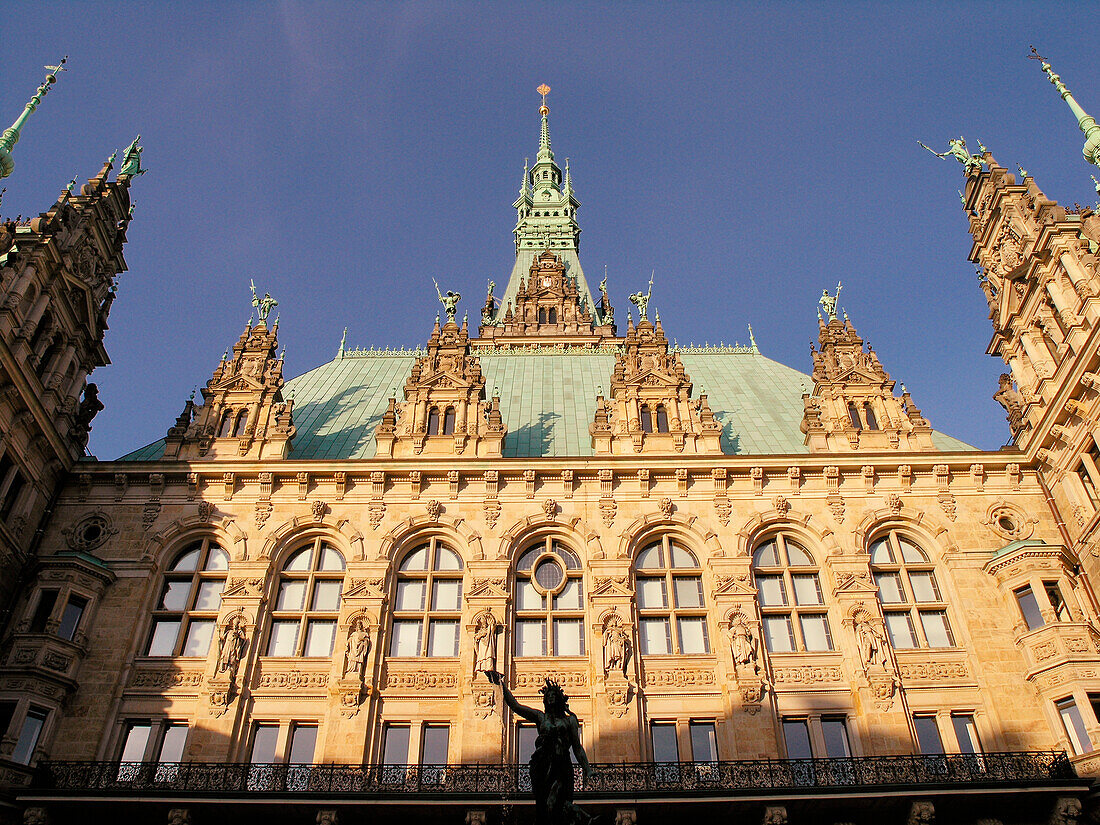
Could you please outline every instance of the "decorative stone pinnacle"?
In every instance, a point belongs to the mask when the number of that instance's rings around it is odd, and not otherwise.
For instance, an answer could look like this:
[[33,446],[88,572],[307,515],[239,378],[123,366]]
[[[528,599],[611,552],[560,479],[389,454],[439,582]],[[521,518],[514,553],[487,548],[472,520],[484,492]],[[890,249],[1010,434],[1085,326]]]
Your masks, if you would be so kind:
[[1031,45],[1031,54],[1029,58],[1040,62],[1041,69],[1047,76],[1078,121],[1079,128],[1086,135],[1086,141],[1082,149],[1082,153],[1086,161],[1100,167],[1100,125],[1079,105],[1058,74],[1055,73],[1047,59],[1039,54],[1035,47]]
[[547,84],[543,83],[535,90],[542,96],[542,104],[540,108],[540,114],[545,115],[549,113],[549,110],[546,104],[546,95],[552,90]]
[[57,80],[57,74],[65,70],[64,65],[67,61],[67,54],[56,66],[46,66],[47,74],[43,84],[39,86],[35,94],[25,106],[23,111],[10,127],[0,135],[0,178],[9,176],[14,168],[14,161],[12,157],[12,149],[20,138],[22,129],[29,117],[35,110],[50,88]]
[[754,351],[758,351],[757,343],[756,342],[751,324],[748,324],[749,342],[751,347]]

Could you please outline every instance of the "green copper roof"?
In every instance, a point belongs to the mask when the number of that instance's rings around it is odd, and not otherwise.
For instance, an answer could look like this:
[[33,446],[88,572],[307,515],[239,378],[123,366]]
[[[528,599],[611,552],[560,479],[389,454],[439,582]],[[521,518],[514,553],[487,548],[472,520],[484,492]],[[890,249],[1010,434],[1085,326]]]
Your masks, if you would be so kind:
[[[487,391],[499,393],[507,433],[502,451],[508,457],[592,456],[589,430],[598,394],[608,392],[615,357],[609,354],[540,352],[532,354],[484,354],[480,355]],[[416,356],[414,351],[349,353],[287,382],[285,393],[293,392],[296,433],[291,458],[306,460],[362,459],[375,456],[374,433],[391,394],[400,394]],[[800,428],[803,406],[800,396],[812,386],[810,377],[757,353],[729,348],[700,348],[681,352],[684,365],[695,384],[694,395],[706,390],[711,407],[722,426],[721,443],[724,454],[751,455],[806,453]],[[125,460],[155,460],[163,454],[162,440],[121,457]],[[972,450],[967,444],[937,432],[932,440],[941,451]]]

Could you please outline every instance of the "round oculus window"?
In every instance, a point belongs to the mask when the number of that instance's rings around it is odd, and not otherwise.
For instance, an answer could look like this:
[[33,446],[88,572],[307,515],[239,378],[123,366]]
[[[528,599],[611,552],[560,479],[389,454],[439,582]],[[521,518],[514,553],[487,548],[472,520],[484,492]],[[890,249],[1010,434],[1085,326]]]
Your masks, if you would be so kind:
[[548,557],[539,561],[534,570],[534,579],[539,588],[547,592],[553,592],[559,589],[564,582],[565,572],[561,565],[555,558]]

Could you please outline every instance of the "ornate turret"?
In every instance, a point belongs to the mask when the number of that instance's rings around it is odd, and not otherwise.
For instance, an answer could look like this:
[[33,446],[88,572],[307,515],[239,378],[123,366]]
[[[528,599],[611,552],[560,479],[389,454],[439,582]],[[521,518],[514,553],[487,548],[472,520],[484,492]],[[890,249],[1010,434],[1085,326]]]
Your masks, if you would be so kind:
[[1044,57],[1040,56],[1033,45],[1031,58],[1040,61],[1042,71],[1046,74],[1050,82],[1054,86],[1073,114],[1077,119],[1079,128],[1085,135],[1086,139],[1082,149],[1082,153],[1086,161],[1100,167],[1100,125],[1079,105],[1058,74],[1053,71],[1051,65]]
[[475,346],[522,346],[526,344],[591,345],[616,334],[610,315],[604,312],[611,304],[596,301],[585,278],[578,256],[580,228],[575,218],[579,203],[574,194],[573,184],[567,161],[564,179],[551,148],[546,95],[551,89],[543,84],[538,90],[543,97],[540,108],[541,126],[538,152],[533,167],[525,166],[519,195],[513,206],[518,211],[515,230],[516,260],[506,288],[499,299],[490,294],[483,312],[479,334],[484,343],[474,342]]
[[22,128],[52,86],[57,80],[57,74],[62,71],[67,60],[67,55],[55,66],[46,68],[48,73],[45,79],[17,119],[0,136],[0,179],[9,176],[14,169],[14,160],[12,156],[12,150],[21,137]]
[[821,301],[828,317],[827,321],[819,315],[819,349],[812,348],[814,389],[812,393],[803,395],[804,415],[801,428],[811,452],[850,452],[858,450],[901,449],[911,451],[932,451],[931,428],[904,388],[900,399],[892,395],[895,383],[884,369],[869,344],[864,350],[864,343],[845,313],[842,322],[836,315],[836,302],[840,289],[838,284],[837,296],[823,295]]
[[277,355],[278,319],[269,329],[266,317],[275,303],[268,294],[262,299],[254,297],[254,302],[259,312],[259,321],[254,327],[251,319],[231,352],[227,351],[205,387],[201,389],[202,405],[196,407],[190,399],[166,438],[165,458],[187,460],[244,457],[255,459],[286,458],[295,432],[292,418],[293,400],[283,398],[283,358]]

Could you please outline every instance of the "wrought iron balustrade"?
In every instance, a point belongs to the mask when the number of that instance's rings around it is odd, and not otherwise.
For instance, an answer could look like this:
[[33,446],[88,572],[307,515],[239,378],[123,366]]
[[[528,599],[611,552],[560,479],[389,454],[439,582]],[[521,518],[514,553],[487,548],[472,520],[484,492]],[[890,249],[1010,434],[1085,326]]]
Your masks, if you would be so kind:
[[[579,797],[652,796],[718,796],[762,792],[926,786],[996,786],[1057,783],[1078,778],[1064,751],[1043,751],[935,756],[883,756],[819,759],[644,763],[593,763],[589,780],[582,788],[579,767],[576,771],[576,789]],[[41,791],[121,796],[153,793],[246,796],[323,794],[329,796],[384,798],[415,795],[492,800],[524,798],[531,788],[526,764],[392,765],[361,765],[339,764],[306,765],[223,763],[156,763],[51,761],[40,764],[34,788]]]

